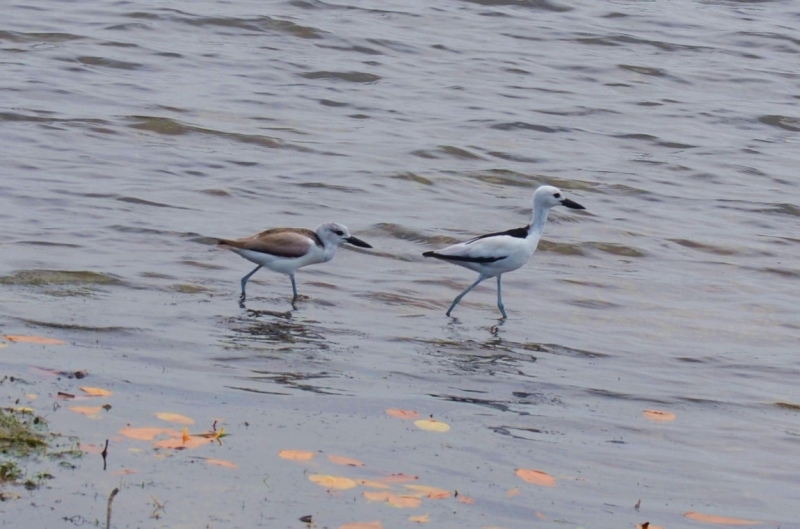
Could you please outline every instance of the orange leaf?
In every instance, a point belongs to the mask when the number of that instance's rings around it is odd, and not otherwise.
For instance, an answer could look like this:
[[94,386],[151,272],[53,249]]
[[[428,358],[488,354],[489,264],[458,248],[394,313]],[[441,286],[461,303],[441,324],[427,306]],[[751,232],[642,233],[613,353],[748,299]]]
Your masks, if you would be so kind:
[[364,486],[373,488],[386,489],[391,488],[387,484],[376,481],[370,480],[358,480],[359,484]]
[[364,491],[363,495],[367,500],[372,501],[387,501],[392,494],[387,491]]
[[458,497],[458,501],[465,504],[474,504],[475,500],[471,497],[463,495],[459,495]]
[[79,388],[86,393],[91,396],[108,397],[114,394],[111,390],[93,387],[83,386]]
[[220,466],[230,468],[238,468],[238,465],[230,461],[220,459],[206,458],[205,460],[207,464]]
[[430,499],[443,499],[451,497],[451,492],[447,490],[437,488],[428,486],[411,484],[413,485],[405,485],[406,488],[422,492]]
[[156,417],[164,421],[187,425],[194,424],[195,421],[189,417],[180,414],[167,412],[159,412],[155,413]]
[[353,488],[357,486],[357,482],[348,478],[328,475],[313,474],[309,476],[309,480],[319,485],[329,489],[334,489],[345,490]]
[[544,514],[538,511],[536,513],[537,518],[542,519],[540,520],[545,520],[548,518]]
[[185,439],[181,433],[174,432],[177,434],[165,439],[154,443],[155,448],[178,449],[193,449],[213,442],[216,439],[197,436],[191,436]]
[[347,465],[356,467],[360,467],[364,466],[364,463],[358,460],[345,457],[341,456],[333,455],[329,454],[327,457],[330,462],[341,465]]
[[409,521],[417,523],[428,523],[430,520],[429,514],[425,513],[427,514],[416,516],[411,516],[409,517]]
[[181,437],[183,442],[187,442],[188,441],[190,437],[188,431],[188,427],[184,426]]
[[154,440],[156,436],[163,435],[181,435],[177,431],[167,428],[145,427],[135,428],[127,426],[118,432],[124,436],[133,439],[148,441]]
[[682,514],[683,516],[690,519],[701,522],[718,524],[739,525],[755,525],[764,523],[765,522],[719,516],[711,515],[695,512],[687,512]]
[[416,476],[407,475],[402,473],[398,473],[379,479],[378,481],[386,483],[405,483],[417,480],[419,478]]
[[10,341],[15,342],[21,342],[38,344],[45,345],[59,345],[67,343],[62,340],[51,338],[36,336],[14,335],[5,335],[4,337]]
[[298,450],[281,450],[278,454],[281,458],[289,460],[300,461],[306,461],[310,460],[314,458],[316,454],[314,452]]
[[384,529],[380,521],[376,521],[374,522],[357,522],[341,525],[339,529]]
[[510,489],[507,493],[507,497],[511,498],[519,494],[521,492],[520,491],[519,487],[517,487]]
[[391,495],[387,500],[387,504],[394,507],[401,508],[418,508],[421,504],[421,499],[412,496],[404,495]]
[[645,419],[657,422],[668,422],[672,421],[676,419],[676,414],[669,412],[660,411],[656,410],[645,410],[643,413]]
[[72,411],[89,416],[98,416],[102,409],[102,406],[71,406],[68,408]]
[[110,475],[117,476],[129,475],[137,473],[136,472],[136,470],[124,468],[122,469],[110,472]]
[[396,418],[408,420],[414,420],[419,418],[419,413],[413,410],[393,409],[387,409],[386,412],[389,416]]
[[450,430],[450,426],[446,423],[432,419],[423,419],[413,422],[419,428],[428,431],[440,433],[444,433]]
[[531,469],[517,469],[515,474],[526,482],[537,485],[550,487],[555,486],[556,482],[555,478],[542,471]]
[[84,453],[91,454],[101,454],[105,448],[103,447],[91,444],[81,443],[80,448]]

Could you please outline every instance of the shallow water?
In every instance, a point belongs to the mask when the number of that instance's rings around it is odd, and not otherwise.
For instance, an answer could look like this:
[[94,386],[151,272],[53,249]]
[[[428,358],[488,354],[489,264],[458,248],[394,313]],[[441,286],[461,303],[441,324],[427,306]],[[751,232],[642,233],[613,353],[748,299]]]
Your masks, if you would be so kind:
[[[432,527],[629,527],[646,521],[666,527],[701,526],[682,515],[692,511],[800,528],[797,449],[800,436],[797,298],[800,294],[798,178],[800,118],[798,11],[792,2],[558,2],[514,0],[336,3],[298,0],[287,2],[45,2],[7,5],[0,28],[0,221],[0,334],[49,336],[69,342],[59,346],[13,343],[0,350],[2,372],[17,378],[0,386],[4,405],[25,404],[45,413],[53,428],[100,447],[109,438],[109,470],[91,453],[72,471],[57,469],[47,487],[0,506],[5,526],[58,527],[105,520],[107,495],[115,485],[123,489],[114,504],[114,527],[300,527],[299,516],[312,514],[319,528],[380,519],[386,528],[411,525],[407,516],[430,513]],[[508,321],[499,321],[492,281],[470,293],[449,319],[443,314],[453,297],[475,279],[470,271],[421,258],[421,252],[479,234],[523,225],[528,221],[531,191],[544,182],[559,186],[587,211],[554,210],[532,263],[503,279]],[[239,237],[273,226],[312,226],[338,220],[376,249],[342,250],[331,263],[298,272],[298,288],[307,298],[292,312],[288,278],[261,271],[249,283],[247,310],[237,307],[239,280],[252,265],[208,244],[210,237]],[[398,472],[475,499],[475,504],[426,500],[419,509],[398,509],[364,499],[364,487],[332,493],[306,479],[314,472],[372,479]],[[163,451],[117,434],[125,425],[156,426],[158,410],[191,415],[202,432],[216,419],[231,436],[197,450]],[[114,390],[109,411],[92,421],[56,401],[56,392],[79,393],[82,384]],[[429,433],[385,414],[387,408],[413,409],[451,425],[446,434]],[[556,487],[530,486],[513,475],[516,468],[537,468],[557,478]],[[306,464],[279,459],[281,449],[323,451]],[[361,459],[365,468],[337,467],[323,458],[330,453]],[[673,422],[650,422],[642,416],[648,408],[677,414]],[[42,368],[91,373],[85,380],[56,377]],[[239,469],[204,465],[198,456],[232,460]]]

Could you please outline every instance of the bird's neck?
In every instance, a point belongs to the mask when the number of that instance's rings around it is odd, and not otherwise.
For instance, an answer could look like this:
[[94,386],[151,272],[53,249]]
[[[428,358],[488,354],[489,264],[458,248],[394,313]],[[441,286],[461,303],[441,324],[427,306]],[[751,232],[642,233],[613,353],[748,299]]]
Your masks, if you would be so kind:
[[534,238],[538,241],[542,234],[545,226],[550,208],[542,207],[536,207],[535,204],[532,213],[531,224],[529,229],[527,238]]

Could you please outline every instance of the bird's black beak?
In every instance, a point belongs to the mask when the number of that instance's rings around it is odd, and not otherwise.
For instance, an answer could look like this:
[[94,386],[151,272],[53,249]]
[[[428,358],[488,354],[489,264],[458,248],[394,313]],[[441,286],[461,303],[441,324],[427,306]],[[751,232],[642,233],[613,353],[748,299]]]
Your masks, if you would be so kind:
[[352,245],[364,248],[371,248],[373,247],[369,244],[353,236],[349,237],[350,238],[345,239],[345,242],[352,244]]
[[565,206],[572,209],[584,210],[586,208],[585,207],[569,199],[566,198],[561,201],[561,205]]

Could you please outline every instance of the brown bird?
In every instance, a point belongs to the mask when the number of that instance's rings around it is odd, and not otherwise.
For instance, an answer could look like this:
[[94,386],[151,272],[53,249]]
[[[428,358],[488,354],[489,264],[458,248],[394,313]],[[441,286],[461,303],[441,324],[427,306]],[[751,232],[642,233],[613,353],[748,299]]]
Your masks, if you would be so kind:
[[293,302],[298,298],[295,276],[295,271],[302,267],[330,261],[335,255],[336,251],[341,244],[347,243],[364,248],[373,248],[369,244],[351,235],[344,225],[336,223],[325,223],[317,227],[314,231],[303,228],[278,228],[270,229],[249,237],[234,240],[218,239],[218,246],[229,249],[259,266],[241,279],[241,288],[240,304],[246,300],[245,286],[250,277],[263,267],[290,276],[293,292]]

